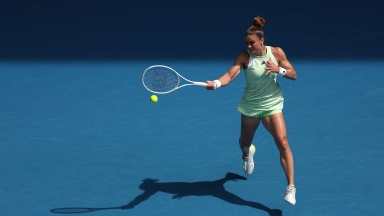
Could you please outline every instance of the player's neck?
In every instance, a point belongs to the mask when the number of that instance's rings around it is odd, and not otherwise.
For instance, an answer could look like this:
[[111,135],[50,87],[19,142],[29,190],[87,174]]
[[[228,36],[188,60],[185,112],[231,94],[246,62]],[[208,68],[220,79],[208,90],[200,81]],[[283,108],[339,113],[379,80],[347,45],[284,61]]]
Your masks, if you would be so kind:
[[260,51],[256,53],[256,56],[263,56],[267,54],[267,51],[266,46],[263,46]]

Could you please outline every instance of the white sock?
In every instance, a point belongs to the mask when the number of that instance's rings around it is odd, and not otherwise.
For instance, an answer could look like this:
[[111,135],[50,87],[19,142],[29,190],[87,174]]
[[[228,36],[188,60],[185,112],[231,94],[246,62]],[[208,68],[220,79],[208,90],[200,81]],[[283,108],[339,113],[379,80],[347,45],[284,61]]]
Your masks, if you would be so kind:
[[[250,150],[251,146],[247,147],[243,147],[243,150],[247,151],[249,155],[250,153]],[[247,157],[249,163],[252,163],[253,161],[253,157],[250,157],[250,155]]]

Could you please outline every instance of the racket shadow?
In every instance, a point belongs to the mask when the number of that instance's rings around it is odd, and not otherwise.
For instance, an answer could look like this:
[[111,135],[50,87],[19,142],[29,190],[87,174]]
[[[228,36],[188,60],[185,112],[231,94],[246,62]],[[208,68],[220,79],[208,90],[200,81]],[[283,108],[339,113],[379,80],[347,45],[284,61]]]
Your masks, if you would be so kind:
[[98,208],[81,207],[63,208],[58,208],[49,210],[53,213],[68,214],[83,213],[104,210],[114,210],[118,209],[125,210],[132,209],[141,203],[145,201],[158,192],[173,194],[172,199],[180,199],[189,196],[212,196],[232,204],[246,206],[267,212],[271,216],[282,216],[282,211],[278,209],[272,209],[260,203],[245,200],[232,193],[225,190],[224,184],[229,181],[248,180],[244,176],[228,172],[225,177],[214,181],[188,182],[160,182],[156,179],[144,179],[142,183],[138,186],[144,192],[137,196],[129,203],[120,207]]
[[64,214],[71,214],[84,213],[96,211],[104,210],[121,209],[121,207],[115,207],[103,208],[99,208],[81,207],[69,207],[65,208],[60,208],[52,209],[49,211],[53,213]]

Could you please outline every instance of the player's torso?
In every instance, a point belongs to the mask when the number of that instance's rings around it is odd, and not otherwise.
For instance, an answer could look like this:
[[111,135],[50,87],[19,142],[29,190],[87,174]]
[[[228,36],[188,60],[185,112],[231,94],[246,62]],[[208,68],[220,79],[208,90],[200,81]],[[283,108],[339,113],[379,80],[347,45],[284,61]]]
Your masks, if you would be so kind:
[[263,56],[258,56],[251,54],[248,50],[249,56],[250,54],[248,66],[245,70],[244,68],[244,72],[246,79],[246,89],[250,91],[259,91],[266,88],[267,86],[271,86],[273,88],[277,83],[277,73],[270,73],[266,75],[267,71],[266,69],[268,60],[272,60],[277,66],[278,64],[276,60],[273,56],[272,54],[272,50],[270,46],[267,46],[267,53]]

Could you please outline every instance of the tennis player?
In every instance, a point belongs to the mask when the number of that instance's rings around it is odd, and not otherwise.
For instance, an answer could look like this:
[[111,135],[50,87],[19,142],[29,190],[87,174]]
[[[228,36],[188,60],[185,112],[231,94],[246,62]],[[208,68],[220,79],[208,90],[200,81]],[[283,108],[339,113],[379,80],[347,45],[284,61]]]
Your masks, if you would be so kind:
[[238,105],[237,108],[241,115],[241,132],[239,140],[239,144],[242,151],[243,166],[246,174],[249,175],[253,172],[254,166],[253,157],[256,149],[252,142],[256,130],[261,122],[273,137],[280,154],[280,161],[286,176],[288,185],[285,191],[285,195],[284,199],[290,204],[295,205],[296,201],[295,195],[296,191],[294,184],[294,166],[293,155],[288,142],[285,122],[282,112],[284,100],[282,94],[282,90],[277,81],[278,75],[294,81],[297,78],[295,70],[287,58],[284,51],[279,47],[266,46],[265,41],[263,27],[267,21],[262,17],[258,17],[254,19],[253,24],[245,33],[245,40],[248,50],[239,53],[230,69],[222,76],[216,80],[212,81],[207,81],[206,89],[213,90],[227,85],[236,78],[243,68],[246,80],[246,85],[243,96]]

